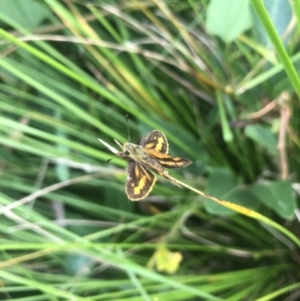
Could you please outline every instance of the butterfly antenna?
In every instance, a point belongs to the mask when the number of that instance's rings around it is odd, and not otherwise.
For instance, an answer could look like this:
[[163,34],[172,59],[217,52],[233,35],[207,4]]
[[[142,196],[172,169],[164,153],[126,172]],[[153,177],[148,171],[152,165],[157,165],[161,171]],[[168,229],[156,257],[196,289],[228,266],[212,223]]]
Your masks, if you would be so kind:
[[126,114],[125,117],[127,125],[128,136],[128,140],[130,143],[131,138],[130,140],[130,136],[129,121],[128,114]]

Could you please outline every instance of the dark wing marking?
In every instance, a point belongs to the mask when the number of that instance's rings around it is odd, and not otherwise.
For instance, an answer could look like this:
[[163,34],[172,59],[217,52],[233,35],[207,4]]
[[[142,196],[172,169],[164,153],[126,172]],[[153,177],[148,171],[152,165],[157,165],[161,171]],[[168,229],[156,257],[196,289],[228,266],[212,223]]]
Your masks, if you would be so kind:
[[151,191],[155,183],[156,179],[154,175],[142,165],[132,160],[129,162],[128,169],[128,173],[126,181],[125,190],[128,197],[130,199],[133,201],[138,201],[145,198]]
[[164,154],[157,152],[154,150],[147,150],[148,154],[153,158],[154,158],[164,167],[169,169],[174,168],[182,168],[187,166],[191,164],[193,162],[192,161],[188,159],[175,156],[171,156],[166,154]]
[[166,154],[168,153],[169,147],[167,139],[163,132],[156,130],[154,130],[142,137],[139,144],[143,147],[148,150],[154,150],[161,153]]

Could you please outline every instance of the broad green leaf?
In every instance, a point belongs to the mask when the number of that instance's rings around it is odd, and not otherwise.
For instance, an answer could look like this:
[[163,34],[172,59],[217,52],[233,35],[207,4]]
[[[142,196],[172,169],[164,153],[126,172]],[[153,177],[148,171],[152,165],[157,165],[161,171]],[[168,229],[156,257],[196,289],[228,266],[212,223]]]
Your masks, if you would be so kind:
[[260,125],[248,125],[245,130],[245,135],[256,142],[264,148],[274,156],[278,155],[277,154],[277,142],[275,138],[275,136],[269,128],[264,127]]
[[207,10],[206,27],[207,30],[210,34],[219,36],[222,40],[228,43],[232,42],[236,38],[251,27],[251,23],[250,6],[248,0],[211,0]]
[[[231,172],[226,169],[217,169],[211,173],[208,179],[206,190],[208,194],[222,199],[224,195],[236,187],[237,183],[234,179]],[[233,212],[233,211],[216,203],[206,199],[204,205],[207,212],[214,214],[228,214]]]
[[228,169],[222,168],[218,168],[213,171],[210,175],[208,179],[207,188],[206,186],[206,191],[208,194],[212,194],[217,197],[221,197],[225,194],[230,190],[237,186],[237,182],[233,177],[232,173]]
[[[292,15],[292,11],[289,0],[264,0],[263,2],[266,9],[271,20],[279,35],[281,36],[286,32],[287,28],[291,21]],[[270,40],[267,34],[257,16],[253,11],[252,18],[253,16],[253,30],[257,37],[259,43],[269,48],[273,48],[273,45]],[[283,42],[287,43],[289,39],[285,38]]]
[[[236,187],[230,191],[226,194],[224,196],[220,197],[222,199],[233,203],[238,204],[247,208],[251,208],[253,209],[258,207],[259,205],[259,201],[258,199],[250,190],[237,187]],[[205,207],[208,212],[212,214],[235,214],[235,212],[214,202],[210,201],[207,200],[205,203]]]
[[[246,188],[240,188],[235,180],[229,170],[223,169],[219,169],[211,174],[208,181],[206,192],[211,195],[224,200],[250,208],[254,208],[259,205],[259,201],[256,197],[251,191]],[[208,212],[214,214],[232,214],[235,212],[227,208],[222,206],[210,200],[205,200],[205,207]]]
[[296,205],[295,198],[293,194],[293,190],[290,182],[286,181],[275,181],[277,182],[272,182],[264,184],[257,184],[252,187],[251,191],[255,194],[258,199],[268,207],[275,211],[279,215],[284,218],[288,218],[292,216],[294,212]]
[[29,30],[34,29],[41,24],[43,20],[49,16],[50,12],[48,8],[43,4],[43,1],[23,0],[1,0],[1,14],[17,23],[22,25],[25,28]]

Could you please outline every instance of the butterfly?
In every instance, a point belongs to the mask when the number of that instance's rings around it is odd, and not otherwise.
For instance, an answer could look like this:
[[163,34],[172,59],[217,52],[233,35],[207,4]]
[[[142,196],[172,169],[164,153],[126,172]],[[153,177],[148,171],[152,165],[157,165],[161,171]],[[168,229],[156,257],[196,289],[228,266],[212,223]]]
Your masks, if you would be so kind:
[[[129,161],[127,172],[127,177],[125,187],[125,191],[129,199],[133,201],[138,201],[147,197],[153,188],[156,181],[156,178],[153,172],[158,174],[170,180],[167,169],[176,168],[182,168],[189,165],[193,162],[189,159],[168,155],[169,145],[166,137],[164,133],[158,130],[154,130],[141,138],[139,144],[134,144],[126,141],[122,146],[116,139],[115,141],[123,151],[119,152],[115,152],[113,148],[103,141],[99,139],[102,143],[111,149],[116,155],[125,160]],[[179,186],[180,186],[173,177],[172,183]]]

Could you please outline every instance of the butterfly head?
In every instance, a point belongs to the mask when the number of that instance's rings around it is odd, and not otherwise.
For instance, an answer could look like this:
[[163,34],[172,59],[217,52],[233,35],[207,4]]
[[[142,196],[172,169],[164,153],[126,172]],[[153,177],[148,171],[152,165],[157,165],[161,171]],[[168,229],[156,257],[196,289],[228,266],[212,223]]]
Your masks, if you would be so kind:
[[131,154],[133,153],[134,149],[134,147],[132,143],[126,142],[125,142],[122,147],[122,152],[125,157],[130,158],[131,158]]

